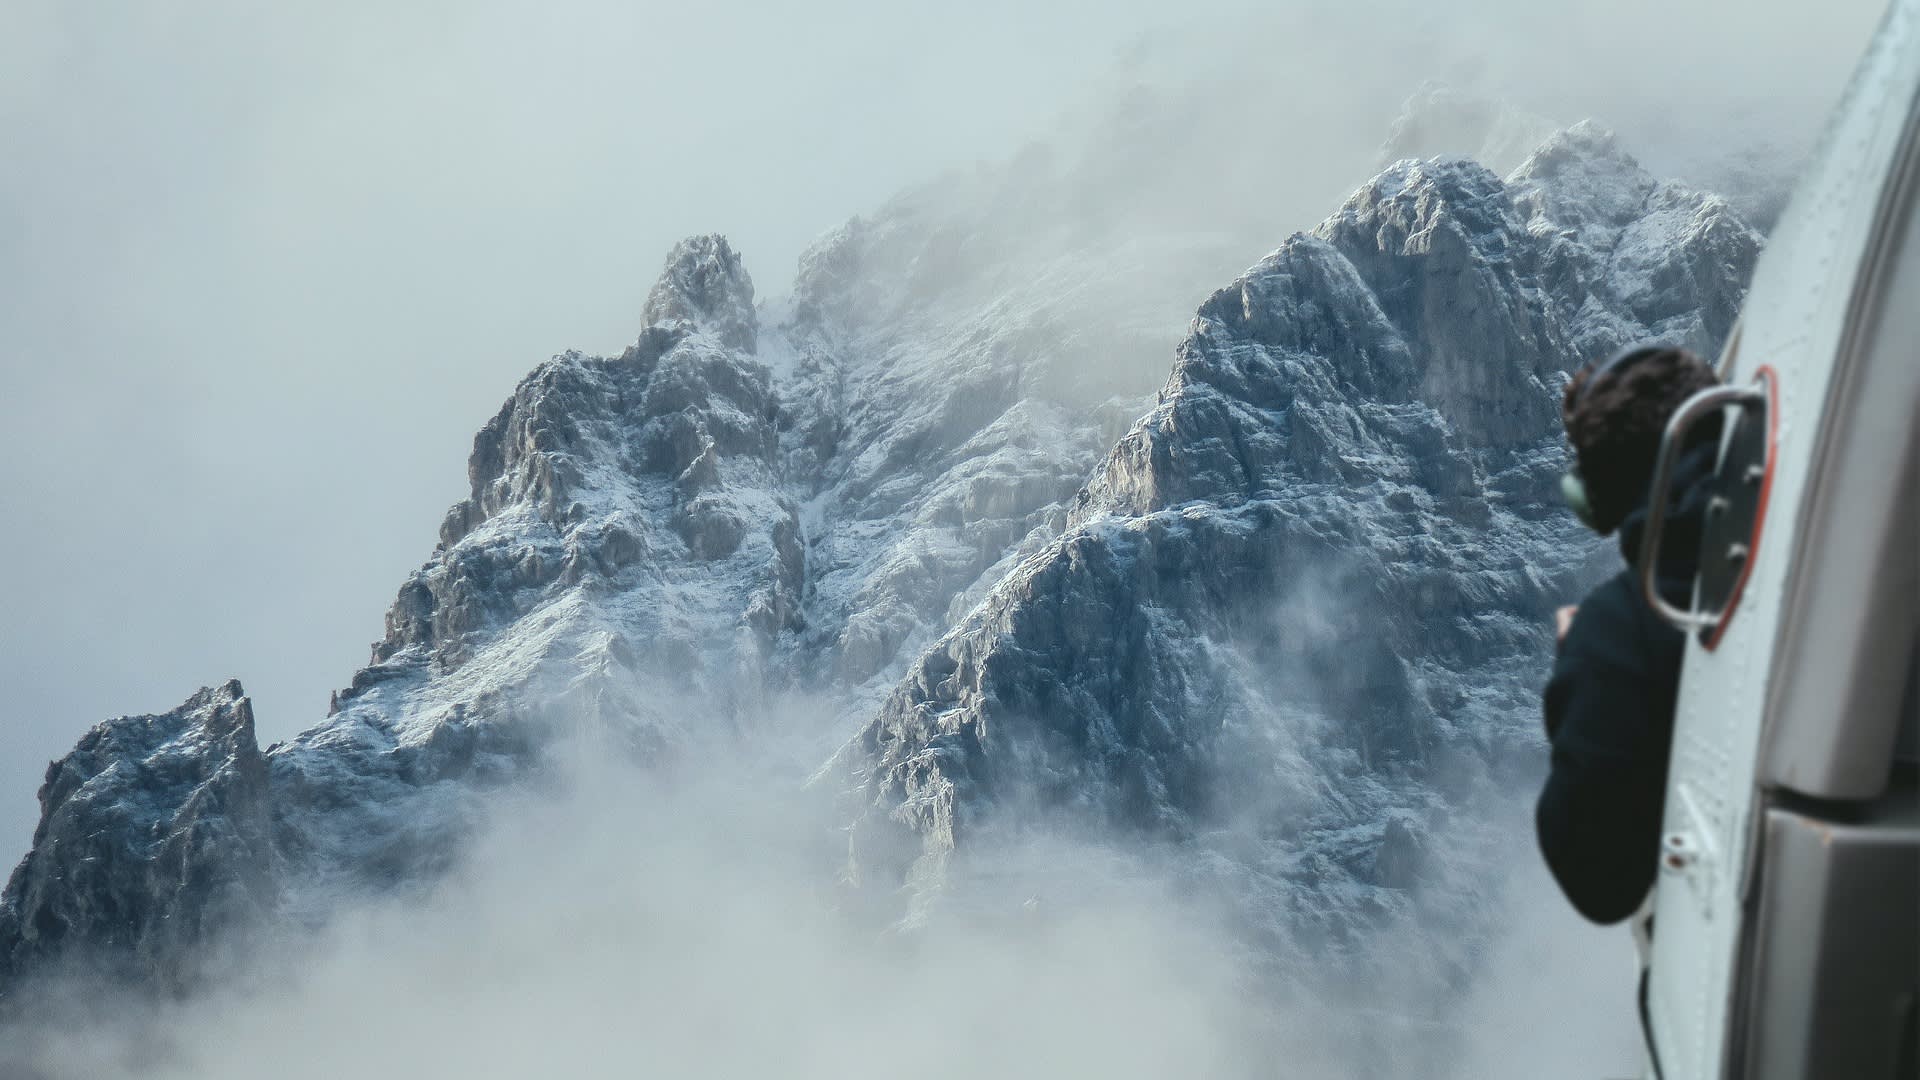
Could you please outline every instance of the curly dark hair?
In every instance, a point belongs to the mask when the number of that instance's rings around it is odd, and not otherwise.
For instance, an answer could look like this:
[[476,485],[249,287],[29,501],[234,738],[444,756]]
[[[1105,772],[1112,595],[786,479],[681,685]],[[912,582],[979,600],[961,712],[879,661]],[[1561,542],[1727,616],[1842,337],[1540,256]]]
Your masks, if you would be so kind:
[[[1627,356],[1611,367],[1592,363],[1579,370],[1565,388],[1562,401],[1562,418],[1593,513],[1593,525],[1603,535],[1613,532],[1644,499],[1663,431],[1671,415],[1689,396],[1718,382],[1710,363],[1685,349],[1649,345]],[[1704,422],[1689,437],[1694,444],[1718,436],[1718,422]]]

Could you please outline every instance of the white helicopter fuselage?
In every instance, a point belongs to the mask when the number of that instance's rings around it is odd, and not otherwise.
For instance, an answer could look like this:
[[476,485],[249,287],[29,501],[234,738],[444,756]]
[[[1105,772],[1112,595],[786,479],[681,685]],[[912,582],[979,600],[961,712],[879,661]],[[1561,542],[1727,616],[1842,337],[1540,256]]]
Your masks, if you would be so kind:
[[1651,1078],[1683,1080],[1759,1077],[1913,1078],[1914,999],[1920,983],[1920,801],[1911,760],[1917,625],[1920,613],[1920,211],[1920,0],[1895,0],[1759,263],[1740,324],[1721,363],[1728,385],[1751,388],[1741,422],[1752,425],[1750,451],[1739,461],[1729,433],[1722,470],[1740,470],[1757,506],[1702,553],[1703,567],[1719,558],[1732,599],[1696,594],[1694,611],[1675,618],[1690,629],[1676,716],[1644,1002]]

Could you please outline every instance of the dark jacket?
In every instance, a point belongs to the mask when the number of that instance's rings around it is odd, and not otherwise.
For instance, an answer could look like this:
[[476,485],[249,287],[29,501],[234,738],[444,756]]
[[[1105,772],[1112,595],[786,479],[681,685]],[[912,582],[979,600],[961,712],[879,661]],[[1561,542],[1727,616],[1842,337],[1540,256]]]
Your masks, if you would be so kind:
[[[1629,566],[1586,596],[1559,648],[1543,702],[1552,768],[1536,808],[1538,841],[1547,864],[1571,902],[1588,920],[1615,923],[1637,910],[1656,876],[1674,714],[1685,635],[1656,615],[1641,595],[1637,566],[1646,511],[1643,504],[1620,528],[1620,548]],[[1670,602],[1685,606],[1698,558],[1704,480],[1712,465],[1712,448],[1704,447],[1687,454],[1678,465],[1675,488],[1686,493],[1670,513],[1662,542],[1661,591]]]

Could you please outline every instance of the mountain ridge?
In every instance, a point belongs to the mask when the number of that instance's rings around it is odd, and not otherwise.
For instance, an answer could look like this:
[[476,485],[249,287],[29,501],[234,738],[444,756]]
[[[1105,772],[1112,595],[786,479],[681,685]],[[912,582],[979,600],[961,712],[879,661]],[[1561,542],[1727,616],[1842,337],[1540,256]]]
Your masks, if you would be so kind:
[[[82,947],[130,955],[135,975],[166,982],[197,942],[250,918],[320,918],[339,889],[405,886],[449,866],[492,789],[538,776],[556,740],[588,736],[641,761],[669,762],[765,734],[802,694],[836,717],[870,716],[815,781],[850,799],[855,875],[885,893],[910,882],[909,919],[929,911],[969,823],[1024,791],[1197,849],[1305,922],[1354,934],[1425,872],[1436,822],[1456,800],[1431,783],[1449,762],[1503,770],[1527,744],[1525,670],[1546,640],[1536,615],[1585,568],[1593,548],[1550,509],[1557,466],[1552,383],[1583,356],[1654,334],[1709,351],[1727,331],[1760,238],[1722,201],[1654,181],[1603,132],[1584,124],[1554,136],[1505,179],[1458,158],[1393,163],[1312,233],[1299,234],[1201,306],[1161,392],[1074,372],[1086,348],[1047,301],[1085,287],[1068,260],[952,298],[942,286],[965,243],[912,217],[850,224],[804,257],[791,302],[770,327],[739,256],[717,235],[678,244],[642,310],[649,325],[617,358],[564,353],[534,369],[474,439],[469,496],[449,511],[433,557],[401,586],[372,656],[317,726],[261,752],[238,683],[203,692],[172,713],[103,722],[50,771],[34,845],[0,899],[0,978],[12,978]],[[97,747],[145,763],[148,730],[199,731],[198,784],[142,785],[147,770],[89,767]],[[142,807],[142,829],[164,821],[158,853],[110,818],[86,820],[95,802]],[[161,934],[131,913],[164,892],[194,914]],[[88,863],[100,880],[70,877],[81,834],[128,838]],[[1251,816],[1250,849],[1220,842],[1221,823]],[[1368,599],[1332,617],[1331,580]],[[1302,636],[1260,607],[1270,601],[1316,629]],[[1406,612],[1446,612],[1445,624],[1409,625]],[[1258,813],[1222,801],[1259,788]],[[175,869],[206,892],[169,890]]]

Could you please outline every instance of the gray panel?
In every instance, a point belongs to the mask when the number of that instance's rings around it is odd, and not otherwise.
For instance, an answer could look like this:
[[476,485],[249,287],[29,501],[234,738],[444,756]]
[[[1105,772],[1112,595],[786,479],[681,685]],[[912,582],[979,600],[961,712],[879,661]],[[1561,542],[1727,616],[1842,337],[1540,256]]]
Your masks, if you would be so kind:
[[1751,929],[1744,1075],[1758,1080],[1806,1080],[1843,1077],[1852,1080],[1910,1080],[1915,998],[1920,989],[1920,797],[1908,776],[1858,821],[1842,824],[1779,808],[1767,811],[1759,898]]
[[[1823,799],[1870,800],[1885,788],[1920,614],[1920,330],[1920,211],[1914,182],[1920,143],[1910,129],[1900,170],[1886,195],[1881,246],[1870,260],[1833,376],[1803,508],[1791,584],[1783,606],[1768,711],[1762,771],[1764,782]],[[1820,403],[1786,401],[1782,407],[1804,431]]]
[[1908,665],[1907,680],[1894,755],[1896,762],[1920,763],[1920,639],[1917,639]]

